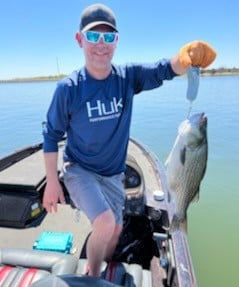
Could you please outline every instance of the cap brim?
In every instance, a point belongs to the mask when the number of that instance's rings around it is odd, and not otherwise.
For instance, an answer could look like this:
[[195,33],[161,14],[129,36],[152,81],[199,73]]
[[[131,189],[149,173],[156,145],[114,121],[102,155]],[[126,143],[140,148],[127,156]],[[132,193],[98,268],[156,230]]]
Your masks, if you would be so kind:
[[90,30],[91,29],[96,26],[101,25],[103,24],[108,26],[114,29],[114,31],[118,32],[118,31],[115,26],[107,22],[103,21],[98,21],[90,23],[84,27],[81,31],[81,32],[85,32]]

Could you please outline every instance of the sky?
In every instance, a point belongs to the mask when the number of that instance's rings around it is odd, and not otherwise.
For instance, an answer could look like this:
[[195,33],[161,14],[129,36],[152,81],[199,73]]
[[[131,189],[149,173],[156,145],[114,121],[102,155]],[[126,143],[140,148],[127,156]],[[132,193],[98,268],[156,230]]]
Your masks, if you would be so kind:
[[[204,40],[211,44],[218,53],[216,60],[209,68],[226,68],[239,67],[239,35],[238,0],[200,0],[196,1],[188,0],[149,0],[145,1],[139,0],[104,0],[100,1],[111,8],[116,15],[119,32],[119,41],[113,62],[119,64],[130,62],[150,62],[165,58],[169,58],[178,52],[183,45],[194,40]],[[85,64],[82,50],[75,41],[75,34],[79,26],[80,14],[85,7],[98,1],[72,0],[0,0],[0,79],[9,79],[21,77],[31,77],[64,74],[68,74]]]

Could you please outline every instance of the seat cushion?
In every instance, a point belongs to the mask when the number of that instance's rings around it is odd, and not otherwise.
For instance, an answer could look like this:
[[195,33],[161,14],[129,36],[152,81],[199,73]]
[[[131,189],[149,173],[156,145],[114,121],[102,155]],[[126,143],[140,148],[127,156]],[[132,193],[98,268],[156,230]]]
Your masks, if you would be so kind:
[[4,265],[0,266],[0,286],[5,287],[27,287],[41,279],[42,279],[50,275],[50,272],[43,270],[42,270],[35,268],[27,268],[16,266]]
[[[88,270],[88,263],[87,259],[80,259],[79,258],[78,263],[76,270],[76,274],[81,275],[86,275],[86,274]],[[103,262],[101,266],[101,271],[103,272],[105,269],[107,265],[106,262]]]
[[11,286],[12,287],[18,286],[19,287],[26,287],[30,286],[30,284],[35,282],[52,274],[59,275],[70,274],[75,273],[78,262],[78,259],[72,255],[59,253],[58,252],[44,251],[33,250],[18,248],[0,248],[0,286],[7,287]]
[[[111,262],[109,263],[103,262],[101,268],[102,272],[100,277],[117,285],[125,286],[130,287],[152,287],[151,271],[143,269],[140,265],[136,264],[131,264],[116,262]],[[87,265],[87,259],[80,259],[76,270],[76,274],[82,275],[86,275]]]
[[121,287],[121,286],[107,281],[101,278],[94,277],[90,276],[83,276],[72,274],[74,275],[62,275],[58,276],[52,275],[48,276],[48,277],[38,281],[31,286],[32,287],[53,287],[51,286],[58,287]]
[[116,284],[124,286],[141,287],[151,287],[152,285],[151,272],[148,270],[144,270],[140,265],[136,264],[132,264],[116,262],[110,262],[107,266],[105,273],[104,278]]

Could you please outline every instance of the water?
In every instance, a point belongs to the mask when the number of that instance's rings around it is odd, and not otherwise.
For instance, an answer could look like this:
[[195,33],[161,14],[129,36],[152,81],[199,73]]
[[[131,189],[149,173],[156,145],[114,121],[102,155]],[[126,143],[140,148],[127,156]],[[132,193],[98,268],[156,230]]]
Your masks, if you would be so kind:
[[[189,241],[194,265],[198,281],[200,287],[225,286],[237,286],[237,275],[239,252],[238,244],[239,240],[239,226],[238,222],[239,214],[239,194],[238,190],[239,182],[239,155],[238,151],[239,143],[239,76],[229,76],[225,77],[201,77],[198,96],[193,105],[192,113],[204,111],[208,117],[209,155],[206,175],[201,185],[199,202],[191,205],[188,213],[189,219]],[[178,78],[170,82],[166,82],[160,89],[136,95],[135,101],[130,135],[146,145],[164,162],[176,137],[178,124],[187,116],[189,104],[186,100],[186,91],[187,85],[186,78]],[[53,93],[56,83],[52,82],[37,83],[0,84],[0,158],[15,150],[42,140],[41,131],[41,123],[45,118],[45,114]]]
[[51,96],[54,90],[56,84],[53,82],[42,82],[40,83],[27,83],[5,84],[0,84],[0,158],[8,153],[13,151],[26,145],[28,145],[42,141],[41,126],[42,121],[45,120],[45,114],[51,99]]

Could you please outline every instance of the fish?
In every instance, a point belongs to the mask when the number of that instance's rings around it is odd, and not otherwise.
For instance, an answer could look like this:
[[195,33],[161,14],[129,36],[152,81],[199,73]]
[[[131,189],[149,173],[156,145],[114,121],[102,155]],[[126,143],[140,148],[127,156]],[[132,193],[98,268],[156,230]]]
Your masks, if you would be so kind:
[[187,210],[191,202],[195,200],[199,200],[200,185],[206,172],[208,153],[208,146],[207,131],[208,119],[204,112],[198,113],[192,115],[181,123],[178,128],[178,133],[173,146],[165,163],[166,177],[170,198],[173,199],[175,206],[175,212],[172,218],[170,229],[171,233],[181,227],[187,233]]

